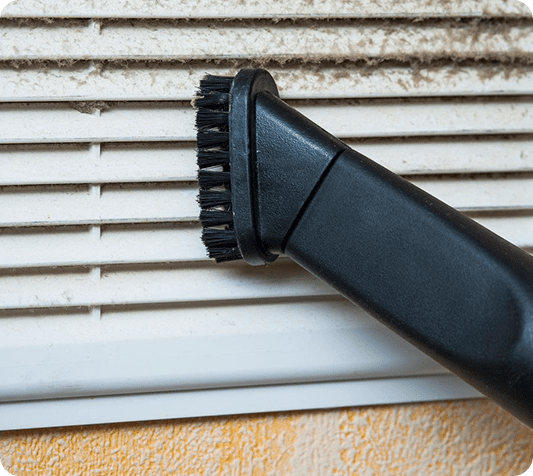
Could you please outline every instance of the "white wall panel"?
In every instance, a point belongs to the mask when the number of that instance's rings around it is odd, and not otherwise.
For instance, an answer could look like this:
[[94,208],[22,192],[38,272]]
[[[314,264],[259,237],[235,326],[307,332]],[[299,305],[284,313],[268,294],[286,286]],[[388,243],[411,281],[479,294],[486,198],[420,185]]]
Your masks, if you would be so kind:
[[284,257],[268,267],[248,267],[244,262],[216,265],[206,258],[197,217],[194,113],[189,103],[204,72],[234,74],[237,67],[264,64],[274,75],[284,98],[310,118],[357,149],[459,209],[531,253],[533,249],[533,67],[533,31],[530,13],[521,2],[500,0],[347,2],[342,0],[249,2],[209,0],[175,2],[16,0],[5,10],[4,15],[28,19],[0,19],[0,360],[0,429],[306,408],[471,397],[480,395]]

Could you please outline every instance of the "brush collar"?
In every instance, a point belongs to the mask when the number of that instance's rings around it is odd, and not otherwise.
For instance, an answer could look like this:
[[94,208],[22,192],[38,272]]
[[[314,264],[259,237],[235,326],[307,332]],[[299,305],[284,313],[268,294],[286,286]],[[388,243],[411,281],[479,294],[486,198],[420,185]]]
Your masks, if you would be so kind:
[[229,115],[230,131],[230,154],[232,205],[234,217],[234,225],[240,250],[247,263],[254,265],[266,264],[275,260],[277,256],[266,251],[262,245],[259,233],[258,210],[256,195],[257,187],[256,162],[255,117],[255,101],[258,93],[266,91],[275,96],[279,96],[275,82],[267,71],[260,69],[244,69],[239,72],[234,79],[230,94],[231,95]]

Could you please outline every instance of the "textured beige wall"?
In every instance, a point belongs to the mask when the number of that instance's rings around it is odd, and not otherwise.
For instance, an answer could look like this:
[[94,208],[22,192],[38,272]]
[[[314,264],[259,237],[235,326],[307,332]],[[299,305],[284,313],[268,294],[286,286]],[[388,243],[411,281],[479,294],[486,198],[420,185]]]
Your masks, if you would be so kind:
[[5,432],[0,435],[0,457],[6,469],[16,475],[184,475],[191,476],[254,475],[337,475],[380,475],[469,475],[518,475],[527,469],[533,457],[533,433],[497,407],[484,400],[459,402],[433,403],[210,418]]

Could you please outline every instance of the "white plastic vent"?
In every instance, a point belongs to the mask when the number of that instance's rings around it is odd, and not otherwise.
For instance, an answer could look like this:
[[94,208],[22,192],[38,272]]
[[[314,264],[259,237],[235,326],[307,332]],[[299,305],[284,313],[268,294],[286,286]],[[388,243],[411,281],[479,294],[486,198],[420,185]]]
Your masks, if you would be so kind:
[[20,1],[9,4],[0,23],[0,269],[0,429],[4,429],[472,397],[479,394],[283,257],[267,268],[252,268],[243,263],[217,265],[207,260],[199,236],[192,99],[196,85],[204,73],[233,74],[239,67],[263,64],[274,74],[284,99],[353,147],[468,214],[521,247],[533,250],[533,20],[523,3],[502,1],[356,2],[336,0],[317,2],[152,2]]

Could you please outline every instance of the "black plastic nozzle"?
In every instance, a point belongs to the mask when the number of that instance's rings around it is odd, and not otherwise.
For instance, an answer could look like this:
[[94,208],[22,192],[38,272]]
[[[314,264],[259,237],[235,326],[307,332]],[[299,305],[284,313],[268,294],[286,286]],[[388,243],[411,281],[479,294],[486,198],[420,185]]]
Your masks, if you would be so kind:
[[[203,125],[207,116],[206,105],[229,118],[226,126],[219,115],[209,127],[199,130],[200,183],[207,186],[200,193],[200,202],[203,209],[204,241],[211,255],[220,261],[242,257],[250,264],[267,264],[283,252],[412,343],[533,428],[533,260],[531,256],[405,180],[351,149],[280,100],[273,80],[265,70],[243,70],[232,80],[225,78],[226,90],[204,88],[202,100],[197,102]],[[210,160],[219,161],[213,171],[202,165]],[[203,136],[222,137],[217,146]]]

